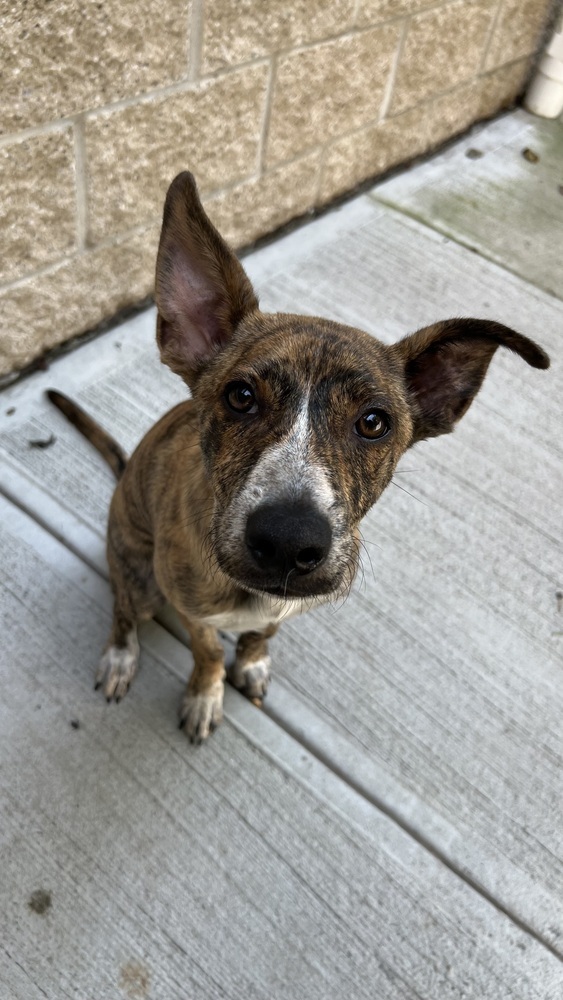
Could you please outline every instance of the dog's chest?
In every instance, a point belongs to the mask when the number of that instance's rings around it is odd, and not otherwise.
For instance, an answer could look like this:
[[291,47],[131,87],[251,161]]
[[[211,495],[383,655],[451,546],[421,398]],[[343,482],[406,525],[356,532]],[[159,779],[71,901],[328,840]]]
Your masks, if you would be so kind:
[[216,628],[239,633],[251,631],[260,631],[273,624],[277,624],[311,609],[325,602],[327,598],[320,597],[312,600],[285,600],[265,595],[250,598],[249,603],[241,607],[220,612],[201,620],[206,624]]

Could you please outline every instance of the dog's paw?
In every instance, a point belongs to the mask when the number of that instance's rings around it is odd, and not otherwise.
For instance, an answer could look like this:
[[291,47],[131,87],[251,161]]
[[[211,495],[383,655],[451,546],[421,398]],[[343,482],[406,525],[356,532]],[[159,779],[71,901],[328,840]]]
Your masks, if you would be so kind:
[[95,679],[95,688],[103,687],[103,691],[108,701],[114,699],[118,703],[126,693],[137,671],[140,651],[139,644],[135,632],[130,632],[127,638],[127,643],[125,647],[110,646],[105,652],[100,662]]
[[211,735],[222,721],[223,715],[223,701],[224,685],[222,680],[215,682],[206,692],[196,694],[188,691],[183,700],[180,713],[180,728],[183,728],[191,743],[199,745]]
[[229,675],[230,682],[250,700],[261,702],[266,695],[271,675],[271,659],[269,655],[265,655],[258,660],[241,664],[236,661]]

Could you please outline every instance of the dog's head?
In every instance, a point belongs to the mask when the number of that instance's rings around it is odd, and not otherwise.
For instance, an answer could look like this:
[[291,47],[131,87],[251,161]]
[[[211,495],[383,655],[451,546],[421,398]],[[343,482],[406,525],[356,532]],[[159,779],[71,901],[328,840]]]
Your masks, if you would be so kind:
[[212,533],[215,555],[222,570],[246,590],[296,599],[343,593],[354,577],[358,553],[358,524],[390,481],[400,456],[415,441],[451,431],[477,393],[497,346],[507,346],[536,368],[548,368],[549,358],[531,340],[497,323],[473,319],[447,320],[421,330],[390,347],[361,331],[322,319],[260,312],[256,296],[240,263],[211,224],[202,207],[192,175],[183,172],[174,180],[167,194],[156,272],[157,336],[162,360],[184,379],[192,391],[200,416],[202,449],[214,500]]

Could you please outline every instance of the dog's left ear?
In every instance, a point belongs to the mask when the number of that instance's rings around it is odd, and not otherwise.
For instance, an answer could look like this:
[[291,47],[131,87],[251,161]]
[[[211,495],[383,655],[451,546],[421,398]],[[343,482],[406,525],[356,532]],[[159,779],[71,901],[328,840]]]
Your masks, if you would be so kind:
[[163,362],[192,385],[202,367],[229,339],[243,317],[258,308],[258,302],[250,282],[237,258],[221,237],[207,216],[199,198],[195,181],[191,173],[185,172],[178,175],[170,185],[165,202],[162,228],[156,266],[155,298],[158,309],[157,340]]
[[412,443],[430,437],[450,432],[469,407],[481,385],[492,357],[499,346],[503,346],[517,353],[531,366],[541,369],[549,368],[549,358],[545,352],[528,338],[496,322],[474,319],[453,319],[424,328],[402,340],[393,347],[403,366],[414,424]]

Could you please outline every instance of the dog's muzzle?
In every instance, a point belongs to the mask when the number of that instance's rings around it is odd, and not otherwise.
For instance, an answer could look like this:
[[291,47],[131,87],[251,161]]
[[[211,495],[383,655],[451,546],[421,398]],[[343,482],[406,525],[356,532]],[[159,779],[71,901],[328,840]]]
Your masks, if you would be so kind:
[[281,580],[294,573],[302,577],[321,567],[330,552],[332,540],[332,529],[326,517],[312,504],[300,502],[290,505],[283,503],[264,504],[254,510],[249,516],[246,524],[245,541],[247,549],[255,565],[265,574],[274,575]]

